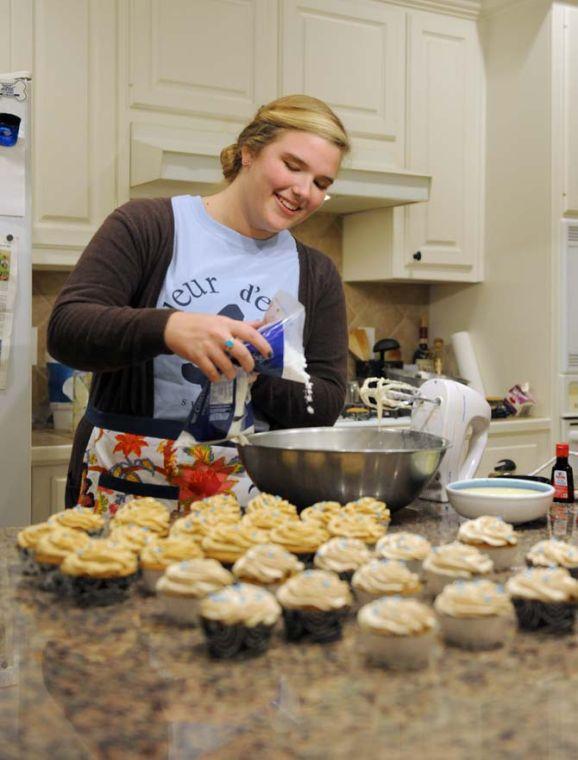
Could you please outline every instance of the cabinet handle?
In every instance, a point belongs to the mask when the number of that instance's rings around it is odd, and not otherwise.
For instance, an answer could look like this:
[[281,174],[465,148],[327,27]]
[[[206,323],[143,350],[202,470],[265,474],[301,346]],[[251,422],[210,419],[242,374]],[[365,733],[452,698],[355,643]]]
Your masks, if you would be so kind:
[[417,261],[421,261],[422,255],[421,251],[417,251],[417,252],[413,254],[413,259]]

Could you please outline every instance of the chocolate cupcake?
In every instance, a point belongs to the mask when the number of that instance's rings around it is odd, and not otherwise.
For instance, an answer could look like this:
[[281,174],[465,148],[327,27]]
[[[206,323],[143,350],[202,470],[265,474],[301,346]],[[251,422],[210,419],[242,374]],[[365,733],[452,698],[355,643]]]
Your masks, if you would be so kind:
[[60,567],[60,573],[64,577],[70,597],[80,606],[100,606],[120,602],[127,598],[131,586],[137,577],[138,564],[135,554],[129,550],[112,544],[106,540],[91,540],[85,547],[66,556]]
[[66,557],[71,553],[88,545],[91,539],[85,532],[61,527],[55,527],[40,538],[37,543],[34,554],[34,558],[39,570],[40,589],[57,592],[62,591],[61,577],[58,573],[59,568]]
[[282,607],[286,638],[290,641],[299,641],[303,640],[320,643],[327,643],[340,639],[342,634],[342,622],[349,610],[352,600],[348,585],[332,572],[320,570],[307,570],[294,576],[278,589],[277,598]]
[[458,540],[462,543],[474,547],[486,555],[492,560],[495,572],[511,568],[516,556],[518,540],[513,527],[500,518],[493,516],[482,516],[475,519],[465,521],[460,527],[458,533]]
[[431,546],[428,540],[420,535],[408,532],[401,531],[396,533],[389,533],[382,537],[377,543],[375,549],[376,555],[380,558],[404,562],[410,571],[417,574],[421,573],[422,562],[431,550]]
[[365,543],[358,539],[352,538],[334,537],[320,546],[314,557],[314,566],[318,569],[331,571],[337,573],[342,580],[349,582],[357,569],[366,563],[372,558],[372,554]]
[[578,597],[578,582],[563,568],[551,568],[545,569],[538,568],[527,570],[514,576],[507,581],[506,588],[512,600],[520,629],[526,631],[537,631],[556,634],[564,634],[573,631],[575,623],[576,605]]
[[51,515],[48,520],[49,525],[57,526],[77,530],[81,530],[93,537],[98,537],[102,535],[105,525],[105,519],[99,514],[90,509],[77,506],[72,509],[68,509]]
[[551,567],[563,567],[571,574],[573,578],[578,579],[578,547],[556,539],[544,540],[533,545],[526,555],[526,564],[530,567],[540,568]]
[[250,583],[263,587],[272,592],[276,591],[279,586],[294,575],[304,570],[304,565],[291,553],[276,544],[260,544],[249,548],[245,554],[236,561],[233,567],[233,573],[239,582]]
[[179,562],[203,557],[203,552],[197,543],[191,538],[184,536],[176,536],[165,538],[158,538],[151,541],[141,551],[139,559],[139,565],[142,571],[142,578],[145,590],[154,594],[156,584],[169,565]]
[[28,526],[18,532],[16,543],[17,549],[22,565],[22,571],[25,576],[35,576],[39,575],[41,571],[34,557],[34,552],[37,544],[40,538],[55,528],[47,522],[43,522]]
[[281,614],[281,609],[273,594],[252,584],[238,583],[205,597],[200,604],[200,622],[206,638],[208,651],[211,657],[219,659],[229,659],[240,655],[251,656],[261,654],[268,648],[273,628]]
[[318,548],[329,539],[329,534],[319,525],[313,521],[303,522],[299,520],[287,520],[269,533],[269,541],[278,545],[297,556],[305,565],[310,565]]

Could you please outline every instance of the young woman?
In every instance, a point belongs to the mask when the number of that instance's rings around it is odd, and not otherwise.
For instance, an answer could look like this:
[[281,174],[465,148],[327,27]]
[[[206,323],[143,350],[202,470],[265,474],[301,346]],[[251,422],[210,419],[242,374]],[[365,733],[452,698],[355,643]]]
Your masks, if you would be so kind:
[[344,402],[347,347],[344,297],[338,272],[326,256],[296,241],[288,230],[306,219],[321,206],[350,145],[342,123],[325,103],[307,96],[293,94],[262,107],[233,144],[220,153],[226,187],[210,197],[179,196],[170,198],[131,201],[110,214],[92,239],[57,300],[48,327],[49,353],[67,365],[94,373],[88,412],[77,428],[68,478],[67,505],[95,504],[98,509],[115,511],[127,495],[146,495],[183,504],[218,493],[235,492],[243,504],[249,485],[234,447],[199,445],[183,450],[174,444],[189,412],[205,382],[217,383],[223,395],[237,371],[232,359],[249,373],[255,364],[243,342],[248,342],[266,357],[271,348],[257,329],[275,293],[281,289],[295,296],[305,306],[304,349],[313,385],[314,414],[307,413],[302,384],[260,375],[250,389],[258,428],[277,428],[333,424]]

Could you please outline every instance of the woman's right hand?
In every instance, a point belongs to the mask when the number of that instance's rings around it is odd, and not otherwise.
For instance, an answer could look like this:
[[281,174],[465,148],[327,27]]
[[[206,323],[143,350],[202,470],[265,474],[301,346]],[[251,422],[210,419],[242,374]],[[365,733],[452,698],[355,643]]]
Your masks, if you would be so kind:
[[[244,322],[222,316],[175,311],[167,321],[164,333],[165,344],[171,351],[194,364],[213,382],[220,380],[224,374],[229,381],[235,378],[237,369],[231,361],[233,357],[248,374],[254,369],[254,359],[242,342],[249,342],[266,358],[271,357],[271,346],[255,328],[260,322]],[[227,349],[226,342],[232,340],[233,346]]]

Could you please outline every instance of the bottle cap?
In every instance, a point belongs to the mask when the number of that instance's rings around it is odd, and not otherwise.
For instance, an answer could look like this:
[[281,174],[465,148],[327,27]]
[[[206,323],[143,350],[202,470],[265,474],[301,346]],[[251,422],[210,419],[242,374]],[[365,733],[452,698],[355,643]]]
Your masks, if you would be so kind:
[[569,444],[567,443],[557,443],[556,446],[556,456],[559,457],[568,457],[569,453]]

